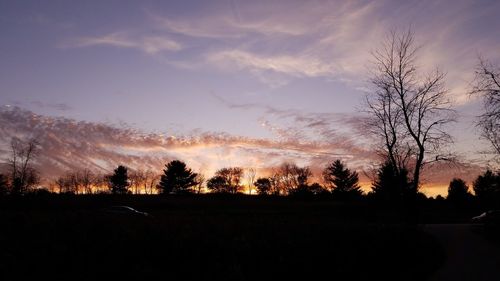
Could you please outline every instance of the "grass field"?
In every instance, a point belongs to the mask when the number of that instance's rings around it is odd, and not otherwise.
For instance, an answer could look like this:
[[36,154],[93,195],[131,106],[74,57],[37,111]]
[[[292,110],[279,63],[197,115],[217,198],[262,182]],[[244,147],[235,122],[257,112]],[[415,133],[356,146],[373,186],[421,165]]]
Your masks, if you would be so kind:
[[[0,280],[39,279],[92,280],[99,278],[154,280],[240,280],[303,278],[307,280],[315,279],[360,280],[423,280],[440,265],[443,259],[442,249],[433,239],[414,225],[399,223],[400,214],[394,211],[381,211],[364,203],[345,203],[317,200],[304,201],[284,198],[189,196],[182,197],[114,196],[49,196],[0,200]],[[149,213],[149,217],[106,213],[103,209],[114,205],[127,205]]]

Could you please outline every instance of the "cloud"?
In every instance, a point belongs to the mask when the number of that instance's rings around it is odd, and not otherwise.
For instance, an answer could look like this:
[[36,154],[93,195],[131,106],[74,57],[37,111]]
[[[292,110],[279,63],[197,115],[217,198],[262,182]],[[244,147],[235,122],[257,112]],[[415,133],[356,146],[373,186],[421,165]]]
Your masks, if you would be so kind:
[[171,39],[164,36],[132,36],[127,32],[115,32],[113,33],[101,36],[89,37],[83,37],[77,38],[63,45],[63,47],[79,47],[108,46],[137,49],[149,54],[156,54],[165,51],[178,51],[182,49],[182,45],[179,43]]
[[148,10],[148,16],[155,24],[157,28],[170,32],[196,38],[206,38],[217,39],[232,38],[236,39],[253,35],[275,36],[279,35],[296,36],[304,34],[307,30],[303,26],[287,23],[277,23],[273,18],[261,19],[242,20],[241,16],[213,15],[188,20],[158,15]]
[[365,69],[361,60],[369,55],[369,46],[366,41],[377,37],[379,30],[378,25],[368,24],[367,15],[373,11],[376,5],[372,3],[341,3],[334,1],[319,5],[308,3],[290,3],[286,5],[235,3],[229,7],[219,7],[216,12],[211,11],[205,15],[194,18],[182,19],[170,16],[163,16],[148,11],[148,16],[159,30],[189,37],[193,39],[203,39],[203,44],[210,47],[204,50],[204,57],[209,66],[215,66],[228,71],[248,71],[262,82],[274,88],[286,85],[293,79],[307,77],[340,78],[345,80],[351,74]]
[[15,107],[3,107],[0,111],[0,141],[5,144],[9,142],[9,138],[15,136],[25,139],[35,137],[40,143],[42,151],[39,161],[40,167],[47,177],[53,177],[65,170],[85,167],[103,171],[109,170],[119,164],[124,164],[134,168],[141,167],[159,169],[165,162],[176,158],[185,160],[195,168],[208,167],[213,171],[224,166],[252,166],[256,163],[250,163],[248,159],[258,159],[257,163],[263,165],[272,165],[280,163],[284,159],[294,159],[305,164],[313,157],[326,159],[363,152],[363,148],[353,149],[346,143],[334,143],[315,141],[300,141],[293,139],[272,140],[241,137],[221,133],[203,132],[182,136],[168,136],[163,134],[153,133],[147,134],[132,128],[120,127],[99,123],[84,122],[66,118],[37,115],[32,112]]
[[[126,32],[120,31],[100,36],[79,37],[66,43],[65,47],[109,46],[138,49],[151,55],[166,51],[177,51],[190,47],[197,50],[194,55],[177,59],[172,65],[192,69],[214,66],[230,72],[234,70],[248,72],[261,82],[274,88],[283,86],[298,78],[320,77],[353,84],[354,88],[361,88],[369,75],[367,68],[371,59],[370,52],[377,48],[387,32],[395,28],[405,29],[412,24],[419,43],[424,46],[419,61],[424,70],[438,66],[448,73],[449,86],[458,103],[467,103],[464,90],[472,76],[475,54],[479,52],[494,60],[498,58],[498,40],[492,31],[490,35],[472,29],[482,24],[482,20],[473,26],[469,24],[483,18],[488,19],[499,4],[495,3],[492,8],[479,6],[469,1],[458,1],[451,6],[445,2],[401,2],[385,0],[381,1],[330,1],[318,2],[288,1],[284,3],[237,2],[231,1],[229,5],[225,2],[201,8],[203,13],[184,14],[180,16],[175,14],[162,14],[155,10],[146,10],[146,28]],[[496,30],[497,21],[492,26],[481,28]],[[150,36],[152,30],[161,35]]]
[[329,76],[336,72],[335,66],[324,62],[314,57],[295,57],[286,55],[274,56],[263,56],[239,50],[233,50],[231,51],[223,51],[210,54],[207,56],[207,60],[211,63],[224,67],[231,67],[235,66],[240,69],[248,69],[252,71],[270,71],[287,74],[292,76],[301,77],[306,77]]
[[75,109],[70,105],[66,103],[58,103],[44,102],[39,100],[29,101],[10,100],[10,104],[21,107],[36,107],[40,109],[50,109],[60,111],[69,111]]
[[373,142],[366,134],[363,125],[366,121],[367,116],[360,112],[347,113],[325,112],[306,112],[295,109],[280,109],[274,106],[257,103],[237,103],[231,102],[213,93],[213,97],[225,106],[232,109],[249,110],[259,110],[263,113],[259,118],[259,123],[273,132],[281,139],[304,139],[318,141],[338,141],[342,140],[361,145],[365,142]]

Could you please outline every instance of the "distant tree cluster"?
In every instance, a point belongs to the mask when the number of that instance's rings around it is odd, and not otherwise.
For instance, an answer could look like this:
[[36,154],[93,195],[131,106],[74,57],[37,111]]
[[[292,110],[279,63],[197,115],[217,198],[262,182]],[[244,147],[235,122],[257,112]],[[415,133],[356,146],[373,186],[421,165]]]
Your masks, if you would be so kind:
[[323,172],[323,176],[324,186],[318,183],[310,183],[312,173],[309,167],[300,167],[291,163],[284,163],[269,177],[262,177],[257,179],[254,183],[258,194],[265,195],[275,195],[308,196],[323,195],[321,196],[331,195],[339,199],[353,198],[361,196],[362,193],[359,184],[359,178],[357,173],[348,169],[342,161],[336,160],[326,167]]
[[207,187],[211,192],[220,193],[226,193],[235,194],[242,191],[243,187],[241,183],[243,175],[243,169],[239,167],[235,167],[231,168],[223,168],[217,171],[214,176],[207,181]]
[[55,182],[56,185],[59,190],[59,193],[74,194],[81,194],[79,193],[92,194],[93,192],[93,187],[102,184],[103,179],[95,175],[89,170],[85,168],[85,170],[73,172],[69,172],[56,179]]

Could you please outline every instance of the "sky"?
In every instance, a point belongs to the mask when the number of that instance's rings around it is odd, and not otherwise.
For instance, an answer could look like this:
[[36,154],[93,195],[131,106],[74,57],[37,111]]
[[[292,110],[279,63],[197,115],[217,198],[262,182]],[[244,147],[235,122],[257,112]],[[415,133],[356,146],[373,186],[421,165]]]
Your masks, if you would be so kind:
[[481,111],[481,101],[467,93],[479,55],[495,63],[500,62],[500,1],[494,1],[236,1],[0,1],[0,125],[1,155],[8,156],[8,143],[11,136],[35,137],[40,141],[42,150],[38,162],[46,178],[53,178],[67,170],[85,168],[110,170],[117,164],[158,169],[169,160],[181,159],[195,170],[211,176],[216,169],[231,166],[256,167],[262,176],[284,161],[310,166],[317,176],[326,164],[339,158],[361,174],[364,182],[370,181],[366,175],[381,161],[374,153],[373,140],[360,129],[364,98],[370,91],[369,79],[373,53],[390,30],[412,29],[421,48],[418,63],[423,72],[438,68],[446,73],[446,84],[458,115],[458,122],[449,128],[456,141],[448,149],[458,154],[462,164],[442,166],[438,175],[433,168],[423,172],[425,192],[432,195],[446,192],[444,187],[453,177],[458,176],[470,181],[490,163],[487,143],[479,139],[473,120]]

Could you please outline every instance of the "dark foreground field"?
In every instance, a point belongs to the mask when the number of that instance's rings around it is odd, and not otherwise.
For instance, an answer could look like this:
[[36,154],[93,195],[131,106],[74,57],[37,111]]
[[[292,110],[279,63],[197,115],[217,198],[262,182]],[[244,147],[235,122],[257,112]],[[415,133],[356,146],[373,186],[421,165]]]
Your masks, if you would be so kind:
[[[73,197],[49,196],[0,200],[0,280],[38,279],[93,280],[104,278],[150,280],[261,280],[295,278],[330,280],[424,280],[444,262],[443,250],[435,240],[416,226],[400,223],[398,214],[390,210],[380,210],[364,203],[341,203],[329,201],[303,201],[284,198],[226,197],[110,197]],[[108,213],[102,210],[113,205],[128,205],[152,215],[147,217]]]

